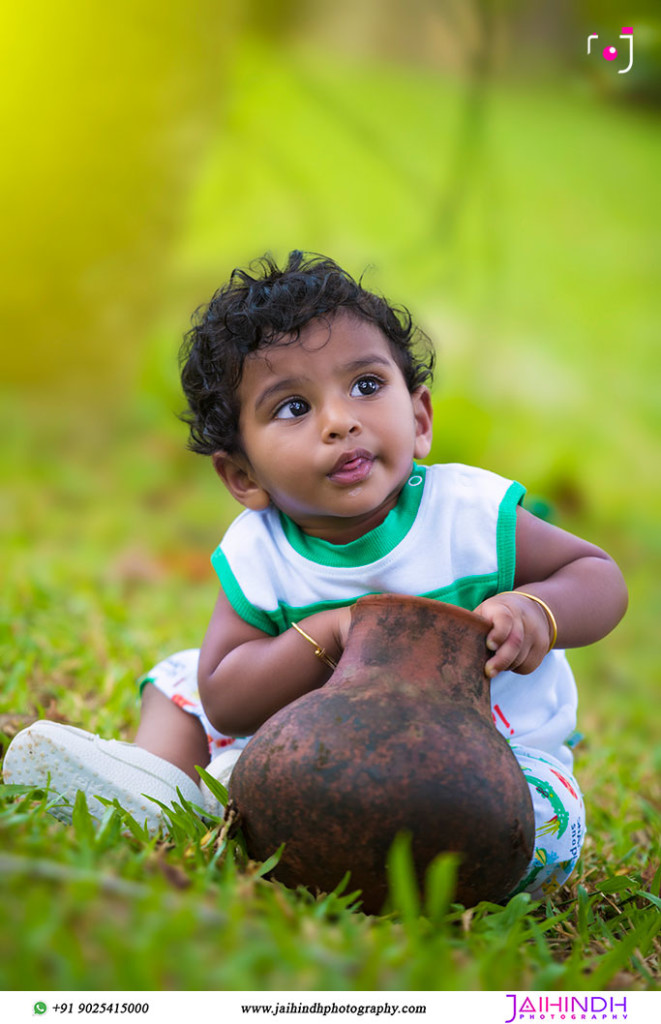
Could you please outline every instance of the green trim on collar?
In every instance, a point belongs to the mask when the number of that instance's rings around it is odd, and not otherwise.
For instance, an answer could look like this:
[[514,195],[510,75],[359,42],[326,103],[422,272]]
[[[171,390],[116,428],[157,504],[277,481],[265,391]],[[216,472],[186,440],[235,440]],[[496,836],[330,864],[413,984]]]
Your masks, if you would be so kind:
[[373,563],[391,552],[404,538],[415,521],[423,495],[426,476],[426,467],[414,464],[411,475],[402,489],[396,505],[381,524],[363,536],[349,543],[340,545],[307,535],[288,517],[280,511],[279,518],[287,540],[294,550],[309,561],[332,567],[359,567]]

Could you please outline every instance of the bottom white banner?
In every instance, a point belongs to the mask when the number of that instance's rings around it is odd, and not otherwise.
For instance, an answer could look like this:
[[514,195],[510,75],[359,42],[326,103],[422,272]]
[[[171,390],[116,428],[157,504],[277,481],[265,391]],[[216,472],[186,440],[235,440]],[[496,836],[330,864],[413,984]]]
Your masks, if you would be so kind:
[[321,1024],[325,1020],[330,1024],[343,1020],[410,1017],[447,1024],[478,1021],[482,1024],[520,1024],[526,1022],[592,1021],[597,1022],[627,1021],[633,1024],[657,1024],[661,1018],[661,992],[577,992],[573,993],[491,992],[263,992],[213,991],[209,992],[20,992],[4,992],[0,997],[0,1019],[15,1024],[41,1019],[49,1024],[59,1021],[121,1021],[149,1024],[188,1024],[193,1016],[210,1024],[264,1024],[270,1018],[278,1017],[284,1024]]

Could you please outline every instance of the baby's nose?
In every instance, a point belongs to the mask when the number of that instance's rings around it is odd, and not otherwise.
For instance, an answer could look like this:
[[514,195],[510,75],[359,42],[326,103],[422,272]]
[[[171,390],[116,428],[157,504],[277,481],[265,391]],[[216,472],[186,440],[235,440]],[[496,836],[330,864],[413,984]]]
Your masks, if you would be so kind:
[[322,420],[321,433],[323,441],[334,441],[360,432],[360,424],[350,403],[346,402],[336,401],[326,405],[322,413]]

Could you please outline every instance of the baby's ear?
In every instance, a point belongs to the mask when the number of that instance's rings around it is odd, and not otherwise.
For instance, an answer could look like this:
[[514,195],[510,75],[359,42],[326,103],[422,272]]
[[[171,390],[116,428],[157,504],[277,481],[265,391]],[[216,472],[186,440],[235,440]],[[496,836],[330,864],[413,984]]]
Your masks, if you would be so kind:
[[260,485],[256,478],[248,461],[241,455],[231,455],[220,451],[213,454],[212,461],[216,472],[235,499],[245,507],[255,511],[265,510],[270,504],[270,496]]
[[414,451],[414,457],[420,459],[427,458],[431,449],[433,430],[433,411],[430,392],[426,385],[422,385],[413,392],[411,397],[414,415],[416,433]]

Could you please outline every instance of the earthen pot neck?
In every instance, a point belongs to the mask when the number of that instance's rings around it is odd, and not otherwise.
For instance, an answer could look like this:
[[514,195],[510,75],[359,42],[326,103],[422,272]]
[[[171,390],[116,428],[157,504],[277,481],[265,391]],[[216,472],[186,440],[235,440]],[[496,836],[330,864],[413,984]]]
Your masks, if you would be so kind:
[[363,687],[375,680],[381,688],[387,678],[404,690],[414,686],[421,699],[430,688],[437,697],[440,691],[449,699],[463,703],[467,702],[490,719],[490,682],[484,671],[487,658],[486,637],[491,627],[485,619],[464,609],[416,597],[402,597],[388,594],[363,597],[353,606],[351,627],[345,650],[334,674],[326,686],[341,686],[358,679]]

